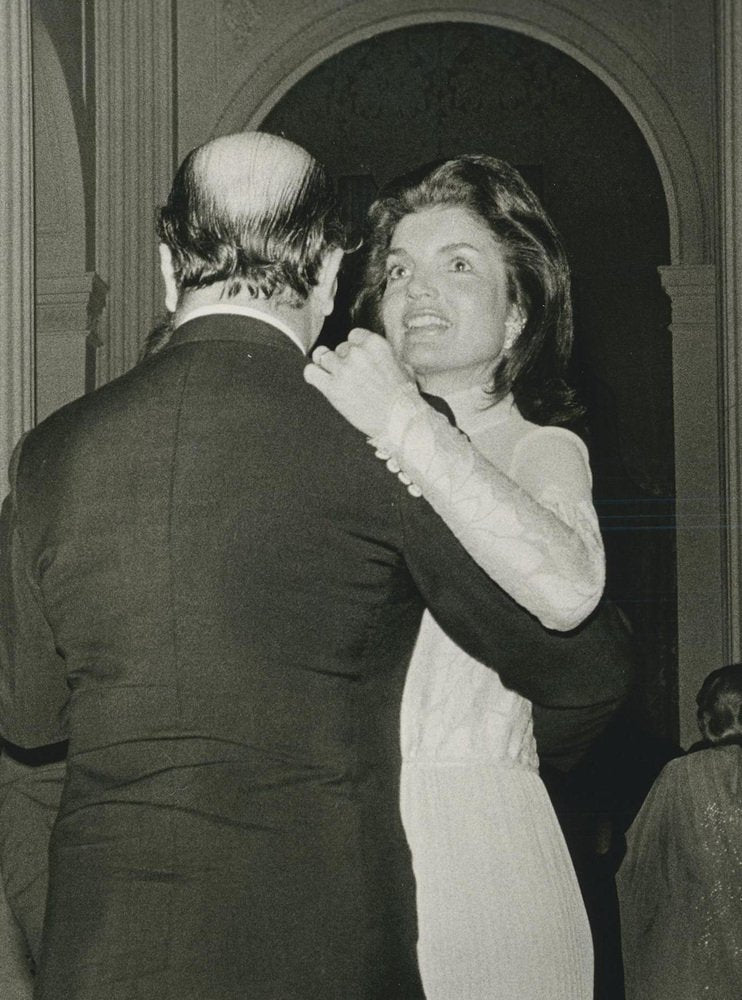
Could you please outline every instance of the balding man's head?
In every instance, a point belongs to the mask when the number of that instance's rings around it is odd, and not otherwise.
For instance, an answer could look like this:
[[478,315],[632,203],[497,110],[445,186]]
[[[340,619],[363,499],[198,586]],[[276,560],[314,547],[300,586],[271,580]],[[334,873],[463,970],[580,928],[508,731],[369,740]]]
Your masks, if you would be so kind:
[[158,229],[160,238],[171,250],[176,279],[182,291],[225,282],[228,296],[246,288],[252,296],[267,298],[287,290],[303,301],[316,283],[324,256],[335,247],[343,247],[345,238],[332,188],[322,167],[304,150],[290,141],[266,133],[244,132],[215,139],[187,154],[176,175],[167,203],[160,213]]

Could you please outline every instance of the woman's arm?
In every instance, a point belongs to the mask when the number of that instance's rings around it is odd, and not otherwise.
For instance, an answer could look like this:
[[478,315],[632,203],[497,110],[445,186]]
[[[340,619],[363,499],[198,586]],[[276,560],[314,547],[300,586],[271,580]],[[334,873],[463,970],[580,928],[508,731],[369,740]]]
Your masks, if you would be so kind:
[[[548,628],[565,631],[576,627],[597,606],[604,584],[604,554],[589,491],[589,474],[577,445],[565,431],[548,444],[546,452],[557,456],[540,471],[537,452],[543,449],[541,443],[524,441],[512,468],[528,485],[528,489],[490,463],[440,414],[427,405],[395,361],[387,342],[375,335],[355,330],[347,345],[337,352],[315,351],[315,365],[307,367],[306,376],[350,422],[369,437],[380,453],[390,457],[392,471],[399,469],[410,478],[470,554],[493,580]],[[553,481],[543,474],[550,469],[559,473]]]

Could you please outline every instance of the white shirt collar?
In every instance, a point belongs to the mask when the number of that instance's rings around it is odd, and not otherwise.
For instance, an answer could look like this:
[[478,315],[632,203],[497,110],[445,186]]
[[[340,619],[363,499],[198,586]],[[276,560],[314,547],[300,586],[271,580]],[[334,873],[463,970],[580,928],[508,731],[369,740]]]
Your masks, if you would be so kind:
[[217,303],[210,305],[200,306],[186,313],[176,324],[176,328],[193,319],[214,314],[229,314],[245,316],[265,323],[274,327],[283,333],[297,345],[304,355],[308,353],[296,332],[280,319],[263,311],[249,306],[227,303]]

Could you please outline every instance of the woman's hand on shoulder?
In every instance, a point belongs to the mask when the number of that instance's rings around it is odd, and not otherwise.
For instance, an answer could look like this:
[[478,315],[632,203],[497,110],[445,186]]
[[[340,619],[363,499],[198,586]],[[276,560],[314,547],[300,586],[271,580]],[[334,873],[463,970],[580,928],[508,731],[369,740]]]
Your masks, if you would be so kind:
[[409,391],[414,384],[396,360],[387,341],[371,331],[355,328],[349,333],[348,339],[333,350],[321,346],[312,353],[312,360],[304,370],[305,380],[319,390],[335,408],[356,428],[369,437],[375,437],[383,433],[388,424],[392,410],[401,392]]

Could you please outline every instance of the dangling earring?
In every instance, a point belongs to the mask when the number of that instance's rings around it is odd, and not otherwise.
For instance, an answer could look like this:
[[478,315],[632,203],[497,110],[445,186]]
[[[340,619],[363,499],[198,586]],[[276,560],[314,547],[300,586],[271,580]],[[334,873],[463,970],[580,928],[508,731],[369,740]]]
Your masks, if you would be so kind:
[[520,335],[525,325],[525,319],[516,319],[509,321],[506,325],[506,334],[503,345],[503,354],[508,355],[511,351],[517,339]]

